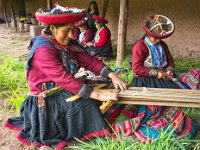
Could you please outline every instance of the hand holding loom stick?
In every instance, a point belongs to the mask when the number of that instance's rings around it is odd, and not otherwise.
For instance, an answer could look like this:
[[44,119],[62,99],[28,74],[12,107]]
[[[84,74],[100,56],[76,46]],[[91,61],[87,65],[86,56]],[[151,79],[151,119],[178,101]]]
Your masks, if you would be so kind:
[[158,69],[157,72],[157,78],[160,79],[168,80],[172,80],[172,76],[170,75],[173,74],[169,72],[165,72],[161,69]]
[[176,78],[175,79],[172,75],[174,74],[171,72],[166,72],[166,73],[162,70],[158,70],[157,78],[159,79],[162,78],[165,80],[171,80],[180,87],[180,88],[185,89],[185,88],[180,81]]
[[166,73],[167,75],[172,77],[174,74],[172,71],[173,70],[170,70],[166,71]]
[[111,100],[116,101],[118,100],[118,96],[119,90],[114,90],[110,89],[102,91],[103,90],[98,89],[94,89],[90,96],[90,98],[95,99],[101,101],[107,101]]

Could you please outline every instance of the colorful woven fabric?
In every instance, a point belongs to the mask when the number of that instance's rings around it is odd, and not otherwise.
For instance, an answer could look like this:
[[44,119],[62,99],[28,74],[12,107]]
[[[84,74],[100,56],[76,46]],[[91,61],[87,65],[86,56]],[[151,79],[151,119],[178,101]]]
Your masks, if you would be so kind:
[[192,89],[194,89],[199,90],[200,88],[200,70],[193,70],[187,73],[184,73],[179,76],[179,78],[182,82],[186,84]]
[[113,137],[116,137],[116,133],[118,134],[122,134],[127,136],[131,136],[139,141],[139,142],[144,143],[150,142],[150,143],[157,139],[161,134],[163,132],[171,133],[172,136],[175,137],[177,136],[188,137],[190,138],[194,136],[197,131],[197,124],[192,121],[188,116],[183,113],[182,109],[174,106],[174,107],[152,106],[140,106],[138,112],[137,116],[128,120],[115,124],[111,125],[114,131]]
[[115,105],[112,105],[104,115],[104,116],[107,120],[109,123],[113,123],[120,114],[124,109],[125,105],[117,104],[113,104]]

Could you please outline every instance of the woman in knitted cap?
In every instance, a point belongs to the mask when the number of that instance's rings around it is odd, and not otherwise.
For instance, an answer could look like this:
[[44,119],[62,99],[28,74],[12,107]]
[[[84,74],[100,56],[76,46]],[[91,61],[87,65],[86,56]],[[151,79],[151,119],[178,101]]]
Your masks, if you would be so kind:
[[[144,37],[136,42],[132,49],[132,68],[135,73],[135,76],[133,80],[133,86],[138,87],[163,88],[182,88],[178,84],[171,80],[173,77],[174,62],[169,50],[168,46],[161,40],[168,37],[174,32],[174,25],[170,19],[165,16],[161,15],[153,15],[144,20],[143,24],[143,28],[146,33]],[[138,107],[138,115],[136,118],[130,119],[133,129],[136,129],[132,136],[140,142],[143,143],[151,143],[160,137],[164,133],[169,133],[175,137],[177,136],[190,138],[194,136],[198,130],[196,123],[183,112],[181,108],[175,106],[171,107],[167,107],[154,105],[143,105]],[[128,121],[120,124],[127,124]],[[135,123],[138,126],[135,128]],[[138,119],[140,121],[138,124]],[[121,127],[122,129],[125,127]],[[122,133],[126,133],[126,131]]]
[[[95,58],[87,54],[82,46],[75,41],[71,39],[72,35],[72,30],[74,26],[74,22],[78,21],[84,18],[85,14],[82,10],[75,8],[66,8],[56,5],[56,8],[48,12],[41,10],[35,14],[38,21],[47,24],[49,24],[46,30],[42,31],[41,35],[32,40],[32,45],[26,68],[27,72],[27,79],[30,90],[30,94],[22,104],[20,113],[20,117],[11,118],[6,121],[5,126],[20,131],[18,138],[20,141],[29,146],[33,144],[40,146],[46,145],[51,146],[56,146],[56,149],[61,149],[67,145],[67,141],[75,137],[78,138],[89,139],[98,136],[102,136],[109,132],[110,129],[100,111],[97,103],[94,99],[102,101],[113,100],[117,100],[118,92],[107,91],[102,93],[101,91],[97,90],[75,78],[74,75],[81,66],[85,68],[112,80],[115,87],[125,91],[127,84],[123,81],[106,66]],[[66,98],[76,95],[80,97],[78,100],[71,102],[66,102]]]
[[134,78],[133,83],[134,86],[144,87],[161,88],[181,88],[176,84],[170,80],[172,78],[173,74],[174,66],[174,62],[168,47],[162,39],[169,37],[174,31],[174,25],[171,20],[169,20],[166,16],[160,15],[153,15],[144,20],[143,25],[142,25],[145,32],[146,33],[144,37],[140,40],[138,40],[132,49],[132,68],[136,75]]
[[87,43],[88,48],[86,49],[89,54],[93,56],[97,56],[101,57],[112,58],[113,55],[111,41],[111,35],[110,31],[105,24],[106,24],[109,22],[105,19],[94,15],[93,18],[95,21],[95,25],[97,29],[97,31],[95,35],[95,37],[93,41]]

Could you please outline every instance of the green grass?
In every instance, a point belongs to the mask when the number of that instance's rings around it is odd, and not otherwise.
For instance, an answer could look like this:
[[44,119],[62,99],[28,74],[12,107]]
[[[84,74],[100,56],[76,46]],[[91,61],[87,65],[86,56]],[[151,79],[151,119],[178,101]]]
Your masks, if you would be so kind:
[[173,149],[182,150],[186,150],[195,148],[198,150],[199,147],[200,149],[200,144],[199,140],[189,140],[191,139],[178,140],[172,137],[171,134],[172,132],[167,134],[164,132],[162,132],[160,136],[154,142],[150,144],[151,143],[142,144],[137,141],[132,137],[128,137],[123,135],[121,136],[117,136],[117,139],[114,140],[113,138],[105,139],[98,137],[92,140],[86,141],[82,141],[78,139],[76,139],[77,143],[76,142],[75,146],[71,146],[65,149],[86,150],[132,150],[175,150]]
[[[131,83],[134,76],[134,73],[133,73],[130,65],[129,62],[131,59],[130,55],[129,57],[126,57],[123,62],[122,67],[128,72],[126,73],[120,73],[119,76],[124,79],[124,80],[130,84]],[[105,65],[106,64],[113,70],[115,70],[116,66],[116,61],[114,58],[113,60],[105,61]]]
[[23,102],[28,93],[28,86],[25,79],[25,64],[22,62],[20,62],[15,59],[5,59],[2,63],[0,67],[0,99],[2,99],[6,96],[6,100],[13,106],[10,108],[16,108],[19,110],[20,107],[22,102]]
[[197,58],[193,59],[195,58],[190,58],[184,59],[180,57],[176,57],[174,58],[176,69],[175,67],[175,72],[180,73],[186,72],[191,70],[198,69],[200,70],[200,59]]

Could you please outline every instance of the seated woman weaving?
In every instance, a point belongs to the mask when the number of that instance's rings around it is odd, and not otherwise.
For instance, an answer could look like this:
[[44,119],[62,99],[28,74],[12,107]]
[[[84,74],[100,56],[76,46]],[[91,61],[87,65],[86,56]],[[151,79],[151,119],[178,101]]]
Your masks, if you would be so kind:
[[[110,69],[101,62],[87,53],[84,48],[75,41],[71,39],[74,22],[78,21],[84,18],[86,14],[80,9],[66,8],[56,5],[58,6],[49,12],[42,11],[36,12],[35,15],[38,21],[49,25],[46,29],[42,31],[41,35],[32,40],[32,45],[26,68],[27,70],[27,79],[30,89],[30,94],[22,104],[20,113],[20,117],[10,118],[5,124],[6,127],[21,131],[17,137],[21,142],[29,146],[33,145],[40,146],[46,145],[51,146],[56,146],[56,150],[60,150],[67,145],[67,141],[75,137],[77,138],[88,139],[98,136],[106,135],[110,130],[109,126],[100,111],[97,103],[94,99],[105,101],[112,99],[117,100],[118,91],[109,91],[103,92],[95,89],[73,77],[81,65],[85,68],[112,80],[114,86],[122,90],[126,90],[126,83],[121,79]],[[66,102],[66,99],[74,95],[78,95],[80,98],[73,102]]]
[[105,19],[94,15],[93,18],[95,21],[95,25],[97,29],[97,31],[95,35],[94,41],[88,42],[86,45],[88,46],[87,51],[91,56],[97,56],[101,57],[112,58],[113,54],[112,52],[111,39],[111,35],[110,31],[105,24],[106,24],[109,22]]
[[160,15],[150,16],[147,20],[145,20],[143,24],[143,28],[145,32],[146,33],[144,37],[136,42],[132,49],[132,68],[136,75],[135,76],[133,80],[133,86],[140,87],[163,88],[181,88],[169,79],[172,79],[174,67],[174,62],[169,50],[169,49],[165,42],[160,39],[163,39],[169,37],[174,31],[174,25],[167,17]]
[[[133,80],[133,86],[138,87],[166,88],[182,88],[169,79],[171,79],[173,75],[174,62],[167,45],[160,39],[162,39],[170,36],[174,31],[174,25],[170,19],[165,16],[161,15],[153,15],[144,20],[143,24],[143,28],[146,33],[144,37],[136,42],[132,49],[132,68],[136,75]],[[175,106],[174,107],[152,106],[145,105],[138,107],[138,115],[113,127],[116,131],[120,129],[119,133],[132,134],[133,137],[142,143],[152,142],[160,136],[162,132],[170,133],[174,136],[180,136],[193,137],[198,129],[197,128],[197,124],[193,122],[193,120],[183,113],[182,109]]]

